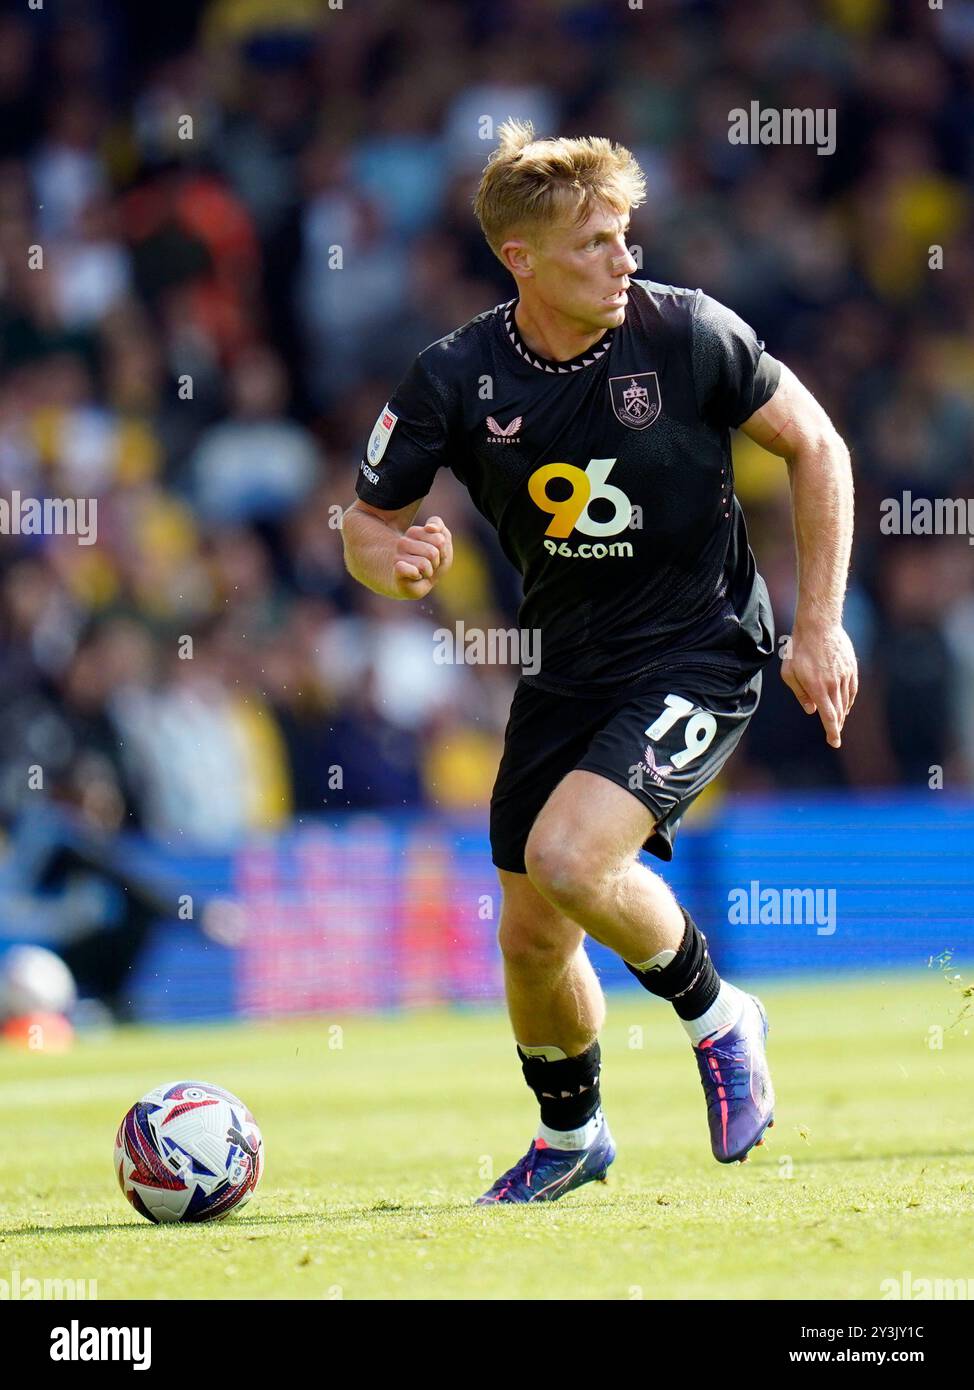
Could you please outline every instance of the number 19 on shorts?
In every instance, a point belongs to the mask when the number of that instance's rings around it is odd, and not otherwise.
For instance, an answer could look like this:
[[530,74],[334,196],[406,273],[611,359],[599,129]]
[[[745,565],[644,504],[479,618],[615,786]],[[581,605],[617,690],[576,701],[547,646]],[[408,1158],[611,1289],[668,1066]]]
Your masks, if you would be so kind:
[[696,709],[692,701],[678,695],[668,694],[664,700],[665,709],[660,715],[644,732],[646,737],[654,741],[660,739],[681,719],[687,719],[683,732],[685,747],[668,758],[672,766],[681,769],[704,753],[713,741],[717,730],[717,721],[714,715],[706,711]]

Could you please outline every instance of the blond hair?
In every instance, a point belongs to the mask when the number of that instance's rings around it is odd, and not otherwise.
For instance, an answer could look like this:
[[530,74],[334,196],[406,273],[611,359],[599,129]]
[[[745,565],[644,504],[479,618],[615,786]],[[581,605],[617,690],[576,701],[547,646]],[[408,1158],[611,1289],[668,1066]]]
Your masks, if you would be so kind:
[[564,214],[572,225],[581,225],[596,205],[603,205],[621,215],[638,206],[645,200],[645,178],[631,151],[602,137],[535,139],[532,124],[512,119],[499,126],[499,143],[486,164],[474,202],[474,211],[490,247],[497,256],[506,238],[548,225]]

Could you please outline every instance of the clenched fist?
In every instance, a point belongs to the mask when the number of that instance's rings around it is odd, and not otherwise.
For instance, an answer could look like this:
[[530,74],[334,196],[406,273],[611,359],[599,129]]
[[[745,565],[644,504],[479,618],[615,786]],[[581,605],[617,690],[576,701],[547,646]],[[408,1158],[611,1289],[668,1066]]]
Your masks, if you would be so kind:
[[393,571],[397,588],[404,597],[424,598],[452,565],[453,553],[451,534],[440,517],[434,515],[422,526],[412,525],[405,531],[395,546]]

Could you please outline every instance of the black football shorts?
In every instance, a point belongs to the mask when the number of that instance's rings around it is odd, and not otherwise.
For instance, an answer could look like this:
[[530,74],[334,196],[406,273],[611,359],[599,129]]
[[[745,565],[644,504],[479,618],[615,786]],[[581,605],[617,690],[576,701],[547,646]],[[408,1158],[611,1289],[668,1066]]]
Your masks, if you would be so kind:
[[634,695],[584,698],[555,695],[519,681],[506,728],[504,749],[490,804],[490,836],[494,866],[513,872],[525,872],[524,850],[532,825],[554,788],[573,769],[596,773],[630,791],[652,811],[658,823],[643,848],[666,862],[673,858],[673,841],[683,814],[705,786],[715,778],[740,740],[760,698],[762,673],[701,665],[669,668]]

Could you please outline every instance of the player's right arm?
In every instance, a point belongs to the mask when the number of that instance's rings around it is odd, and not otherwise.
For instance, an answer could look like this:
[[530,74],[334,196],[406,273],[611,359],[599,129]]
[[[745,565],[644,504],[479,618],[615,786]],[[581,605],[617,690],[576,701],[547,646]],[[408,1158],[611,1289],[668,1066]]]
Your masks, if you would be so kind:
[[353,577],[372,591],[395,599],[417,599],[425,597],[451,566],[453,557],[451,535],[441,518],[434,515],[422,525],[410,525],[424,499],[419,499],[399,509],[385,510],[370,505],[359,499],[343,514],[342,535],[346,568]]
[[455,410],[455,395],[444,378],[442,364],[432,368],[421,353],[378,417],[362,459],[356,485],[358,500],[343,514],[342,531],[346,569],[352,576],[374,592],[396,599],[420,599],[426,596],[453,563],[451,534],[440,517],[434,515],[421,525],[411,524],[432,486],[438,469],[446,464],[451,450],[451,419]]

